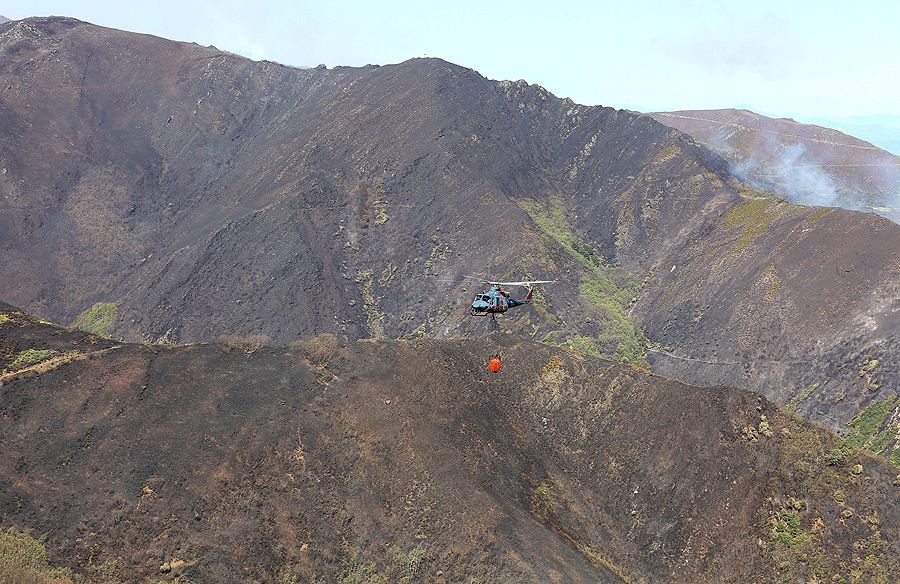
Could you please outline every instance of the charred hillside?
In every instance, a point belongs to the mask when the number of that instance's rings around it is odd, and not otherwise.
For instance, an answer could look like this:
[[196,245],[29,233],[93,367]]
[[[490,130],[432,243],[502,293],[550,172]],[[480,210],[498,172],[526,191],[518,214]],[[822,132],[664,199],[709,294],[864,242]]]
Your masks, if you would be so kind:
[[[222,334],[265,335],[279,345],[326,331],[353,338],[410,338],[481,334],[485,324],[465,316],[473,286],[461,276],[559,279],[537,304],[504,318],[501,327],[520,336],[640,364],[694,383],[746,386],[838,429],[860,412],[897,395],[899,227],[870,215],[787,205],[732,178],[725,161],[683,134],[636,113],[575,104],[524,82],[490,81],[474,71],[432,58],[381,67],[297,69],[247,60],[215,49],[102,28],[71,19],[47,17],[0,24],[0,247],[0,296],[55,322],[68,323],[99,302],[81,321],[104,320],[98,332],[131,340],[208,341]],[[877,370],[857,374],[875,360]]]
[[[581,213],[591,225],[590,242],[607,260],[635,265],[660,253],[659,231],[629,225],[626,245],[616,243],[617,195],[631,190],[637,208],[665,175],[673,184],[673,201],[656,200],[657,214],[638,223],[690,224],[707,197],[686,206],[688,180],[705,170],[708,195],[724,200],[737,196],[703,165],[710,155],[682,135],[643,117],[606,108],[585,108],[524,83],[492,82],[469,70],[435,59],[416,59],[394,66],[302,70],[251,61],[209,48],[105,29],[68,19],[31,19],[6,28],[7,138],[8,237],[18,253],[6,259],[19,282],[2,291],[9,298],[66,323],[97,300],[118,302],[122,334],[202,341],[223,332],[261,332],[280,342],[337,328],[354,338],[383,330],[388,336],[460,324],[446,313],[454,302],[420,307],[427,300],[459,290],[428,277],[457,278],[462,273],[515,273],[578,267],[549,240],[531,217],[554,201],[569,214],[573,179],[610,194],[585,200]],[[652,157],[665,147],[671,160],[661,161],[646,185],[633,184]],[[16,261],[17,256],[41,252],[53,262]],[[555,264],[541,265],[533,256],[539,251]],[[367,319],[378,312],[394,317]]]
[[862,140],[830,128],[800,123],[788,118],[772,118],[745,110],[723,109],[658,112],[650,115],[662,123],[689,134],[729,160],[735,173],[744,178],[775,192],[789,201],[873,211],[900,223],[900,157]]
[[[208,583],[247,580],[469,582],[473,576],[489,582],[749,581],[840,577],[860,581],[889,581],[899,575],[895,470],[862,453],[842,450],[837,439],[746,391],[688,386],[641,370],[498,334],[472,340],[362,341],[344,347],[325,335],[285,349],[233,344],[168,347],[117,343],[49,326],[3,306],[0,390],[0,525],[44,537],[53,563],[112,581],[171,581],[175,576]],[[485,357],[499,348],[505,365],[498,375],[487,372]],[[27,350],[56,352],[25,364],[17,355]]]

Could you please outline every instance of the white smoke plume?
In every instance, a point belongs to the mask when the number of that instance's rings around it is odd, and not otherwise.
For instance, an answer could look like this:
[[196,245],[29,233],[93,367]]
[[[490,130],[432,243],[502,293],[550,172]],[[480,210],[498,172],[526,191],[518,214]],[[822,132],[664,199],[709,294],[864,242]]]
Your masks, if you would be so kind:
[[773,182],[780,191],[788,194],[792,201],[807,205],[828,206],[847,206],[851,208],[859,208],[858,203],[842,199],[839,194],[837,186],[831,176],[813,163],[804,160],[807,150],[806,146],[800,143],[779,146],[778,158],[772,168]]
[[712,136],[708,141],[709,146],[724,156],[729,162],[731,173],[738,178],[758,188],[772,192],[789,201],[805,205],[838,207],[856,210],[873,211],[900,224],[900,167],[885,166],[882,171],[886,184],[897,184],[897,191],[889,196],[883,195],[870,199],[860,193],[842,191],[834,178],[807,149],[806,145],[800,142],[787,143],[776,137],[766,139],[764,150],[766,159],[762,161],[753,156],[747,156],[729,143],[735,130],[728,130]]

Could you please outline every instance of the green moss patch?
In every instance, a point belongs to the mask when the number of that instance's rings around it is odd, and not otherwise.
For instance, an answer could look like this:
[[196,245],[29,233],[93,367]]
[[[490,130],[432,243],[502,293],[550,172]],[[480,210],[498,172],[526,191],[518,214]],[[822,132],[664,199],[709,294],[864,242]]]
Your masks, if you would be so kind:
[[359,561],[356,554],[343,563],[336,577],[337,584],[388,584],[389,580],[384,574],[380,573],[377,566],[374,562],[366,563]]
[[75,328],[98,336],[109,337],[114,326],[117,315],[117,308],[115,303],[97,303],[77,316],[72,324]]
[[[7,325],[11,326],[18,324],[23,324],[26,322],[35,320],[34,318],[20,311],[11,311],[9,312],[0,312],[0,326]],[[53,324],[43,321],[36,321],[45,324]]]
[[837,466],[858,450],[865,450],[871,453],[886,457],[891,464],[900,468],[900,450],[897,443],[897,437],[900,433],[900,424],[890,422],[893,413],[900,405],[900,396],[894,395],[872,404],[861,412],[848,424],[844,440],[830,450],[827,456],[828,463]]
[[387,266],[383,271],[379,279],[379,284],[383,285],[387,284],[392,278],[397,270],[397,266],[394,266],[390,261]]
[[558,346],[585,355],[596,357],[605,357],[601,347],[597,341],[592,337],[578,335],[569,338],[562,342],[558,343]]
[[810,538],[810,534],[802,529],[799,512],[792,508],[782,508],[776,512],[770,517],[769,548],[771,550],[778,548],[791,548],[808,542]]

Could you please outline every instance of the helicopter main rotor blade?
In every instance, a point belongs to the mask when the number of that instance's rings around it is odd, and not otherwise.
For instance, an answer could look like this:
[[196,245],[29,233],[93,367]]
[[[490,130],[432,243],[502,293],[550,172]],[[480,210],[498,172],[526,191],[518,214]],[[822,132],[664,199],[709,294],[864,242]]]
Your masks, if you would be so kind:
[[478,277],[467,275],[463,275],[460,277],[479,282],[483,284],[494,285],[519,286],[530,286],[536,284],[543,284],[556,283],[556,280],[544,280],[522,281],[497,281],[489,280]]
[[498,281],[487,282],[493,285],[521,286],[528,286],[536,284],[542,284],[555,283],[555,280],[537,280],[535,281],[528,281],[506,282],[496,282]]

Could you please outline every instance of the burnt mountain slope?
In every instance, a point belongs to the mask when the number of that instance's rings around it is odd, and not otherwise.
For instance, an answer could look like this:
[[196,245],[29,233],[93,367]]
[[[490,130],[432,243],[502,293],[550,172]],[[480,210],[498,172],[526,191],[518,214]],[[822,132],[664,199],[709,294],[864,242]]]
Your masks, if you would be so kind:
[[735,173],[777,193],[787,200],[804,203],[872,210],[900,223],[900,157],[864,141],[831,128],[799,123],[791,119],[767,117],[747,110],[723,109],[662,112],[648,114],[660,122],[689,134],[729,160]]
[[900,325],[900,253],[895,236],[898,227],[885,220],[860,224],[857,214],[821,209],[814,211],[773,200],[757,199],[730,209],[721,222],[741,230],[737,240],[726,230],[714,230],[695,246],[688,245],[670,256],[671,268],[660,270],[659,278],[646,288],[634,309],[649,338],[656,342],[647,355],[656,371],[696,383],[718,383],[757,388],[776,403],[789,405],[807,417],[841,428],[858,412],[873,404],[896,400],[900,386]]
[[[103,566],[107,577],[135,583],[184,577],[203,582],[257,581],[616,582],[621,580],[663,582],[805,580],[837,577],[854,581],[889,582],[899,574],[897,472],[875,458],[841,449],[836,438],[747,391],[694,387],[625,366],[502,335],[469,340],[361,341],[344,348],[326,335],[286,348],[198,345],[173,347],[121,344],[44,324],[2,305],[0,329],[0,420],[0,525],[44,536],[53,560],[80,573]],[[24,369],[15,356],[25,351],[55,350],[59,353]],[[486,355],[502,350],[505,367],[495,376],[486,369]]]
[[[600,218],[590,237],[608,259],[636,264],[658,256],[657,233],[666,229],[631,229],[621,234],[630,244],[617,243],[615,193],[633,191],[635,207],[654,184],[634,185],[634,177],[646,170],[648,152],[672,144],[654,174],[685,184],[703,165],[707,152],[649,119],[605,108],[584,108],[522,83],[494,83],[473,72],[438,60],[419,59],[388,67],[297,70],[266,63],[256,63],[211,49],[99,28],[68,19],[31,19],[3,28],[5,100],[4,188],[9,270],[7,297],[65,323],[97,299],[119,301],[122,333],[198,340],[229,329],[243,333],[261,327],[278,342],[345,324],[349,336],[369,335],[358,274],[373,272],[372,291],[394,315],[415,307],[411,320],[387,319],[382,323],[391,336],[417,328],[428,308],[418,305],[449,286],[421,282],[430,273],[515,273],[535,249],[529,216],[517,203],[571,197],[559,174],[597,182],[612,195],[584,202],[584,214]],[[679,186],[672,202],[655,201],[661,215],[638,223],[691,223],[698,207],[676,199],[691,193]],[[591,158],[590,141],[603,154],[591,166],[607,165],[606,172],[580,175],[576,157]],[[707,170],[710,193],[724,199],[736,196]],[[281,316],[278,323],[254,322],[256,314]],[[394,276],[384,285],[379,277],[390,263]]]
[[[468,318],[465,308],[475,287],[461,276],[558,278],[537,305],[512,312],[500,325],[520,335],[640,363],[693,382],[720,382],[750,387],[783,403],[818,383],[798,407],[801,412],[839,428],[865,407],[896,395],[900,312],[896,310],[900,229],[871,215],[779,204],[730,176],[727,162],[683,134],[633,112],[577,105],[524,82],[493,82],[472,71],[435,59],[417,59],[386,67],[294,69],[266,62],[254,62],[210,48],[113,30],[63,18],[21,20],[0,26],[0,161],[0,296],[56,322],[68,323],[96,302],[106,302],[115,335],[142,340],[201,341],[226,333],[268,335],[277,344],[323,332],[359,337],[440,336],[484,332],[486,322]],[[876,383],[853,373],[866,358],[879,360]],[[646,356],[642,327],[653,344]]]

